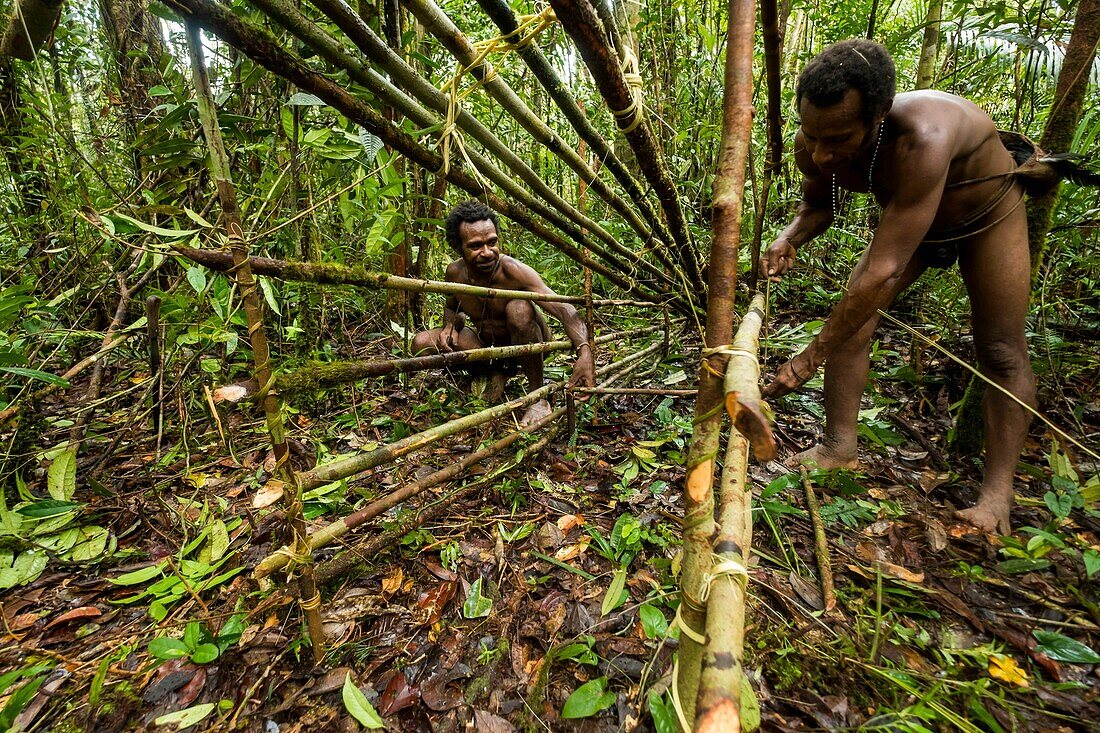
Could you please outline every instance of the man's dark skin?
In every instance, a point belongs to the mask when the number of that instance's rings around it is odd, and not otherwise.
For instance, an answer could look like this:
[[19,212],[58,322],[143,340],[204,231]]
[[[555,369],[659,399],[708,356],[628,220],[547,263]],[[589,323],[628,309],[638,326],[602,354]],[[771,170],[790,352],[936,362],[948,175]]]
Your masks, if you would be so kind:
[[[559,319],[578,353],[568,386],[594,386],[594,363],[585,323],[574,307],[566,303],[485,298],[463,295],[449,295],[445,304],[443,326],[418,333],[413,340],[412,349],[415,354],[446,352],[496,346],[536,343],[548,340],[549,332],[534,303]],[[445,281],[493,288],[553,294],[536,271],[512,257],[501,253],[498,234],[493,221],[487,220],[460,223],[461,258],[452,262],[446,270]],[[532,391],[543,386],[543,354],[518,357]],[[530,407],[521,421],[521,425],[528,425],[550,413],[549,402],[541,400]],[[465,326],[459,327],[459,312],[465,316]]]
[[[885,308],[929,267],[917,251],[930,229],[947,230],[993,199],[1014,164],[988,115],[970,101],[946,93],[923,91],[899,94],[866,121],[860,92],[850,88],[839,103],[819,109],[803,97],[800,104],[801,128],[795,139],[795,158],[803,177],[803,200],[793,221],[771,245],[762,259],[762,269],[775,281],[793,265],[797,248],[825,231],[833,221],[831,181],[849,191],[868,192],[869,172],[873,173],[872,193],[884,210],[872,241],[854,269],[847,290],[822,329],[807,348],[778,369],[763,396],[778,397],[800,388],[824,362],[826,427],[822,442],[794,459],[826,468],[857,466],[857,423],[860,400],[868,379],[870,340],[879,319],[876,310]],[[1030,277],[1026,216],[1018,183],[981,222],[988,227],[958,241],[959,267],[971,301],[975,349],[983,374],[1032,406],[1036,391],[1025,339]],[[986,442],[985,473],[977,505],[958,513],[958,517],[988,532],[1009,533],[1015,469],[1031,415],[1011,398],[990,387],[983,402]],[[945,189],[946,185],[995,175],[991,180]]]

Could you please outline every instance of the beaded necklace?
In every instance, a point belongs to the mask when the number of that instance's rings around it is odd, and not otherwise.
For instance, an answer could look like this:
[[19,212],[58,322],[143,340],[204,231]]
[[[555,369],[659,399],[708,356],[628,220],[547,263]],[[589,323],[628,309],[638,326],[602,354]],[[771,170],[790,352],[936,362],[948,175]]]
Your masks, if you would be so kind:
[[[880,123],[872,153],[868,174],[868,181],[869,191],[873,196],[873,176],[875,165],[881,142],[885,121]],[[832,173],[831,177],[832,211],[835,220],[839,215],[838,200],[838,189],[836,173]]]

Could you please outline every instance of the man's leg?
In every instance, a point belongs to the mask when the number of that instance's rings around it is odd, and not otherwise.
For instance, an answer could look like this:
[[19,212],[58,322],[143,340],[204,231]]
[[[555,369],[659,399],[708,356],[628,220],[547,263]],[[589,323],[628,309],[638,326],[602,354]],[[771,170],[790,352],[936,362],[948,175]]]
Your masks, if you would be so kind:
[[[1030,267],[1025,209],[1020,206],[998,225],[960,246],[960,268],[971,300],[972,320],[977,358],[983,374],[1030,406],[1036,405],[1034,377],[1027,352],[1025,327],[1030,289]],[[987,387],[983,402],[985,453],[984,476],[978,503],[972,508],[957,513],[960,518],[987,532],[1009,534],[1015,470],[1032,415],[1010,397],[993,387]],[[1010,195],[1008,205],[1015,203],[1015,197]]]
[[[871,339],[880,318],[876,312],[858,332],[830,353],[825,364],[824,395],[826,422],[822,441],[817,445],[788,459],[788,464],[814,466],[824,469],[841,468],[855,469],[859,466],[857,449],[858,419],[861,397],[866,388],[869,369],[869,356]],[[895,288],[895,296],[909,286],[925,271],[926,266],[915,256]],[[853,271],[853,279],[866,265],[866,253]]]
[[[441,353],[439,341],[443,328],[432,328],[414,335],[411,346],[413,356],[420,356]],[[452,351],[463,351],[481,348],[483,345],[480,339],[474,331],[467,327],[458,332],[456,342],[452,347]]]
[[[544,334],[534,304],[529,301],[513,300],[506,305],[506,316],[511,342],[516,345],[544,342]],[[517,358],[527,378],[529,392],[542,388],[544,379],[543,354],[532,354]],[[521,421],[522,426],[528,425],[550,413],[549,401],[541,400],[528,408]]]

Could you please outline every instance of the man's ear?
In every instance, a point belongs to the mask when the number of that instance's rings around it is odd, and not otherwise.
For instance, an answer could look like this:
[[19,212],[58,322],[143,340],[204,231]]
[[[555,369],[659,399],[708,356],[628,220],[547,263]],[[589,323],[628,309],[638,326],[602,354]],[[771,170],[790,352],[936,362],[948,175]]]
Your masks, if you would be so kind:
[[885,120],[889,113],[892,108],[894,98],[892,97],[885,101],[883,108],[880,113],[879,120],[880,123]]

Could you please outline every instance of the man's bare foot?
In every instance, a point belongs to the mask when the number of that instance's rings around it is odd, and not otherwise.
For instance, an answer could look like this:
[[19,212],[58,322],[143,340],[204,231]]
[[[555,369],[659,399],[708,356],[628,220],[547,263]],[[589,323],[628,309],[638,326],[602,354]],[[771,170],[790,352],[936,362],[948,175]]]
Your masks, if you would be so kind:
[[823,442],[791,457],[782,462],[789,468],[803,466],[825,470],[840,468],[854,470],[860,467],[858,457],[854,451],[850,454],[835,451]]
[[973,508],[956,511],[955,516],[959,519],[970,524],[984,532],[1002,535],[1007,535],[1011,534],[1010,512],[1013,502],[1011,490],[1007,493],[1003,492],[995,492],[983,490],[980,500]]
[[485,402],[492,404],[498,403],[503,399],[508,376],[501,372],[493,372],[488,378],[488,383],[484,393]]
[[550,414],[552,410],[547,400],[540,400],[529,407],[520,422],[521,428],[526,428]]

